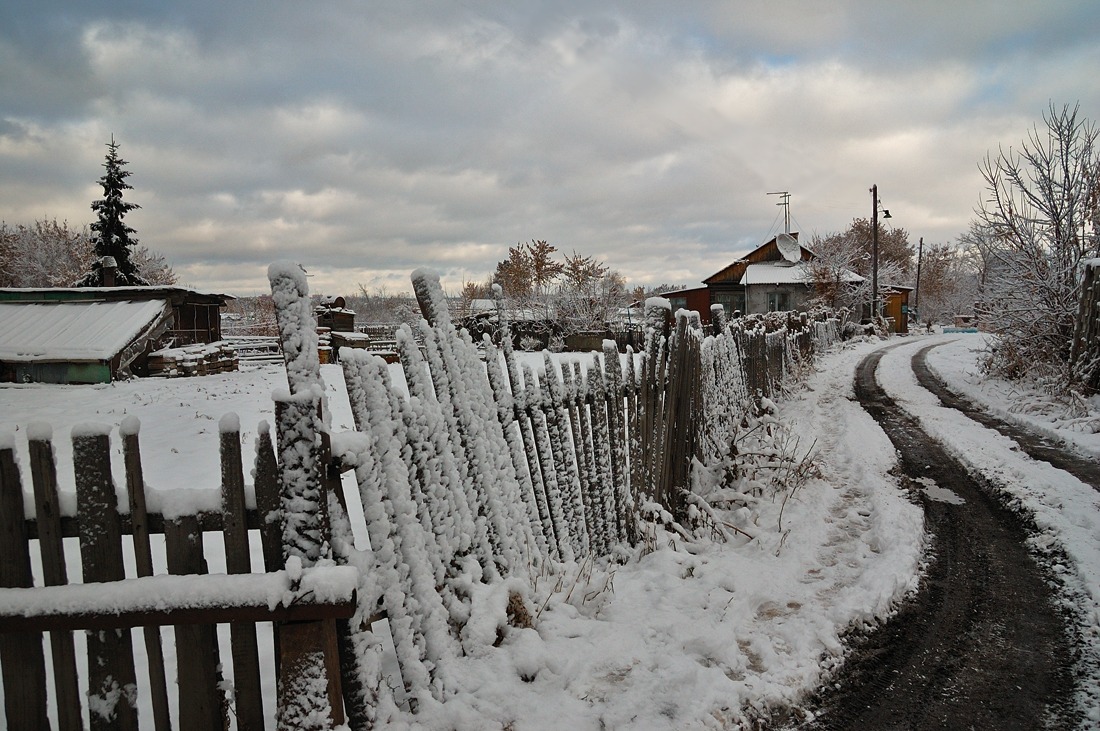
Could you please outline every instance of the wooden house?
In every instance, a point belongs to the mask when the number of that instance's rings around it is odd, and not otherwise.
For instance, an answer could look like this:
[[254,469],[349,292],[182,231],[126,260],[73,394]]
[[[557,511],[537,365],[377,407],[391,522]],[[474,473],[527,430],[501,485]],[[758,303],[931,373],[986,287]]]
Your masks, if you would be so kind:
[[[815,257],[813,252],[798,243],[798,232],[788,234],[780,234],[704,280],[712,304],[721,304],[729,314],[739,311],[745,314],[763,313],[773,311],[798,311],[805,310],[814,294],[814,287],[808,265]],[[863,278],[854,272],[847,272],[843,274],[845,280],[854,284],[862,282]],[[709,320],[709,305],[706,312],[700,309],[700,316]]]
[[217,342],[221,340],[220,310],[232,296],[221,294],[209,294],[178,287],[145,286],[137,287],[65,288],[32,289],[18,288],[0,289],[0,382],[104,383],[134,375],[146,375],[148,354],[159,349]]

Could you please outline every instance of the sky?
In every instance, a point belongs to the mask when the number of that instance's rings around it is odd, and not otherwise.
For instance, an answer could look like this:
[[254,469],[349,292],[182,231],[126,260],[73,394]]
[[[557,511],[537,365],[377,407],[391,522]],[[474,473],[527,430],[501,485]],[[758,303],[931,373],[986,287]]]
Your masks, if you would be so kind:
[[1079,104],[1084,117],[1099,119],[1100,5],[1086,0],[891,3],[860,0],[697,2],[415,2],[67,2],[10,0],[0,5],[0,219],[11,225],[56,218],[78,227],[91,223],[107,144],[113,135],[132,175],[125,199],[141,206],[126,217],[142,244],[163,255],[186,286],[238,295],[268,292],[267,265],[293,259],[309,271],[311,291],[328,295],[408,291],[413,269],[434,268],[449,291],[487,278],[515,244],[540,238],[560,249],[600,258],[634,285],[695,284],[784,228],[777,191],[790,192],[791,227],[805,237],[836,232],[872,212],[871,186],[912,243],[951,243],[966,229],[983,194],[979,163],[1000,147],[1018,146],[1050,105]]

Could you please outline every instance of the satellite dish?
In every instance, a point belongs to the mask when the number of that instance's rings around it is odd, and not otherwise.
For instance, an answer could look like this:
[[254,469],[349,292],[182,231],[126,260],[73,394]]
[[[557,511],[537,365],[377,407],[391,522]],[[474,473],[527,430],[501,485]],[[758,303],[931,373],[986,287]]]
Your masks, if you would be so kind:
[[782,233],[777,235],[776,240],[777,247],[779,252],[786,261],[792,263],[798,263],[801,259],[801,248],[796,239],[788,233]]

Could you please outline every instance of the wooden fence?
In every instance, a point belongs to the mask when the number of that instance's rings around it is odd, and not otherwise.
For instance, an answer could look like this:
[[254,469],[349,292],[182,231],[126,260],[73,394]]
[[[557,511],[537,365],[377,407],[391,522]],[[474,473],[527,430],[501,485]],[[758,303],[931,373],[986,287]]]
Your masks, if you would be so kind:
[[[780,390],[789,375],[838,337],[837,322],[796,317],[725,320],[719,311],[710,334],[687,312],[672,318],[667,299],[648,302],[645,351],[621,355],[611,339],[587,362],[560,366],[546,353],[537,369],[514,353],[504,318],[500,337],[477,343],[451,323],[437,277],[414,272],[413,287],[425,318],[415,330],[406,325],[393,336],[408,394],[398,393],[386,363],[363,350],[345,349],[340,358],[356,433],[334,436],[327,425],[317,337],[305,276],[298,266],[283,263],[269,270],[289,389],[276,395],[276,446],[262,429],[255,464],[256,513],[244,511],[239,435],[231,422],[222,425],[223,511],[167,518],[146,513],[135,426],[122,426],[130,511],[115,511],[107,437],[102,429],[80,429],[74,436],[79,514],[66,520],[57,511],[48,437],[30,440],[37,516],[24,521],[21,482],[11,445],[0,445],[3,556],[0,584],[30,587],[29,544],[37,537],[49,587],[0,590],[0,652],[10,727],[43,727],[22,719],[45,719],[46,689],[41,632],[50,632],[57,714],[63,728],[79,728],[70,631],[172,624],[176,628],[181,728],[224,727],[228,701],[219,688],[214,624],[231,622],[235,687],[233,711],[239,728],[261,728],[253,621],[274,619],[279,673],[278,723],[281,728],[321,728],[345,718],[354,730],[378,725],[377,709],[397,703],[378,659],[385,631],[392,636],[408,708],[446,701],[454,661],[496,638],[464,631],[464,617],[474,622],[474,585],[533,579],[534,573],[582,559],[604,560],[637,542],[651,505],[684,522],[692,467],[722,459],[746,409]],[[133,728],[131,633],[88,633],[92,728]],[[247,528],[259,529],[267,572],[256,579],[296,588],[282,604],[249,603],[202,573],[201,530],[222,531],[229,572],[249,572]],[[79,536],[86,581],[110,581],[134,599],[91,611],[47,609],[46,591],[82,591],[65,583],[61,535]],[[339,475],[354,470],[371,548],[356,549]],[[160,582],[185,581],[210,582],[185,593],[215,597],[207,606],[164,600]],[[154,671],[138,685],[154,699],[156,729],[167,728],[165,679]],[[156,576],[147,560],[149,536],[164,531],[170,577]],[[529,625],[533,613],[518,593],[504,592],[509,622]],[[122,535],[131,535],[140,577],[124,578],[120,559]],[[145,632],[148,654],[156,658],[159,631]],[[20,606],[13,593],[26,592],[32,599]],[[316,600],[306,600],[309,581]]]
[[[110,428],[98,424],[74,427],[72,436],[77,514],[61,514],[53,442],[47,425],[31,425],[27,432],[35,517],[24,517],[23,479],[12,443],[0,445],[0,587],[0,649],[7,728],[50,729],[47,707],[50,698],[59,729],[137,729],[137,694],[149,693],[153,729],[173,728],[160,626],[173,626],[178,729],[227,729],[231,713],[239,730],[265,728],[256,622],[276,622],[276,672],[281,675],[277,710],[282,728],[297,728],[295,708],[328,703],[333,720],[341,720],[342,706],[328,698],[309,698],[318,691],[298,681],[298,669],[318,652],[335,660],[334,621],[353,612],[358,573],[344,566],[285,571],[283,504],[295,497],[286,490],[268,429],[261,427],[254,467],[257,510],[246,510],[239,424],[232,414],[222,420],[220,438],[222,510],[167,516],[147,511],[137,419],[125,420],[120,428],[129,509],[120,510],[112,476]],[[212,531],[222,533],[228,575],[207,575],[201,534]],[[222,687],[216,625],[228,625],[233,669],[232,699]],[[142,627],[149,677],[136,678],[131,628]],[[252,575],[249,531],[258,531],[266,573]],[[86,632],[87,667],[78,673],[73,632]],[[32,543],[37,545],[45,587],[31,588]],[[152,546],[163,539],[167,565],[154,566]],[[83,584],[69,584],[66,567],[80,563]],[[48,634],[53,678],[47,679],[42,633]],[[123,545],[134,557],[136,576],[126,577]],[[65,538],[78,538],[79,557],[67,556]],[[333,692],[339,697],[339,677],[334,674]]]

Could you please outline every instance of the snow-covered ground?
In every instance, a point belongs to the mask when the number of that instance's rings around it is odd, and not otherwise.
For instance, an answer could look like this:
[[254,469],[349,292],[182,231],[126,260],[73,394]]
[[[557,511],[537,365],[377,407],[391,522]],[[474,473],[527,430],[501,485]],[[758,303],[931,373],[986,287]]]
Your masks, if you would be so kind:
[[[817,369],[778,406],[781,418],[790,425],[803,453],[812,449],[817,470],[783,506],[782,494],[756,507],[755,540],[685,542],[667,536],[641,550],[622,566],[576,565],[560,575],[542,577],[529,595],[538,612],[535,629],[511,631],[500,647],[457,661],[449,673],[456,695],[446,704],[403,722],[440,728],[588,729],[611,728],[668,729],[733,727],[743,706],[765,716],[770,708],[797,701],[841,658],[841,636],[850,626],[880,619],[917,584],[924,541],[921,511],[905,497],[890,472],[895,463],[894,448],[852,397],[854,365],[867,353],[892,342],[847,344],[822,358]],[[151,508],[216,503],[218,491],[218,420],[227,412],[239,413],[247,455],[261,419],[273,421],[272,390],[286,385],[282,369],[271,366],[200,378],[134,381],[106,386],[0,386],[0,433],[15,431],[21,465],[27,465],[25,430],[30,422],[45,421],[53,426],[62,486],[72,490],[69,432],[74,424],[92,421],[118,426],[126,415],[138,416]],[[983,428],[949,412],[913,382],[903,359],[931,338],[917,338],[884,357],[883,385],[969,461],[995,475],[1036,513],[1043,535],[1036,541],[1064,547],[1066,582],[1092,603],[1094,642],[1100,584],[1100,499],[1070,477],[1029,460]],[[973,398],[1004,407],[1021,401],[1019,394],[997,401],[997,393],[974,377],[974,336],[957,337],[956,342],[933,351],[932,366]],[[339,367],[323,365],[334,431],[353,428]],[[1077,432],[1077,439],[1100,450],[1100,437]],[[211,571],[222,570],[216,556],[211,556]],[[78,567],[70,567],[70,581],[79,579]],[[392,368],[396,383],[403,383],[398,367]],[[1066,427],[1052,419],[1046,428]]]

